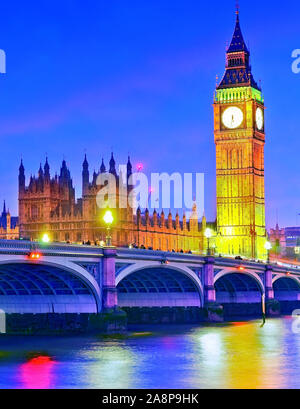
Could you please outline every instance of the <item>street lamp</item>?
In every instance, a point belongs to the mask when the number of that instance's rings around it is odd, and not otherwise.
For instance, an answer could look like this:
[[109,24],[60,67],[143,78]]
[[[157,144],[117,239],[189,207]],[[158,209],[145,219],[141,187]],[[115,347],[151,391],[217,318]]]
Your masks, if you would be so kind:
[[213,234],[212,235],[212,230],[209,228],[206,229],[204,234],[207,239],[207,255],[210,255],[210,241],[209,241]]
[[42,242],[45,243],[49,243],[50,242],[50,238],[48,234],[46,233],[44,234],[43,234],[42,238]]
[[267,261],[269,264],[270,260],[270,251],[272,247],[272,244],[268,241],[266,241],[265,244],[265,246],[264,246],[267,251]]
[[106,238],[106,246],[111,246],[111,237],[110,232],[111,224],[113,223],[114,219],[111,211],[109,210],[107,210],[104,215],[103,219],[106,224],[107,233]]

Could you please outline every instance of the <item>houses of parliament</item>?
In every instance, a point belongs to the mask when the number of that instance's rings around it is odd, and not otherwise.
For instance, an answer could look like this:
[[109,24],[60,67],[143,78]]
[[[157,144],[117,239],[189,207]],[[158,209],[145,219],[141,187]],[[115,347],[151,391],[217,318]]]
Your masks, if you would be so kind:
[[[238,11],[233,37],[226,53],[226,61],[225,74],[217,85],[214,96],[214,137],[216,148],[216,192],[217,222],[207,223],[205,217],[197,214],[195,205],[189,220],[184,216],[180,221],[178,213],[174,218],[171,213],[165,215],[163,210],[159,215],[155,210],[151,216],[147,209],[142,213],[139,208],[135,215],[131,208],[116,209],[117,217],[112,229],[112,243],[117,246],[127,246],[131,244],[156,250],[193,252],[202,254],[206,252],[207,242],[204,233],[208,226],[213,230],[212,244],[217,254],[228,255],[242,255],[249,258],[265,258],[264,246],[266,238],[264,184],[264,146],[265,142],[264,121],[264,102],[260,87],[254,79],[250,63],[250,53],[242,36]],[[82,198],[76,200],[74,188],[70,172],[64,160],[59,174],[51,178],[48,160],[40,168],[36,177],[31,177],[27,185],[25,179],[25,170],[22,162],[19,169],[19,222],[20,236],[38,240],[45,231],[53,241],[77,243],[98,243],[105,239],[105,228],[96,202],[96,198],[99,187],[96,182],[99,174],[107,172],[115,175],[118,181],[115,159],[112,154],[107,170],[103,160],[98,171],[90,176],[88,160],[85,156],[82,167]],[[132,166],[128,158],[127,169],[127,181],[132,172]]]
[[[91,179],[89,172],[89,165],[85,155],[82,167],[82,198],[76,200],[72,179],[65,160],[62,163],[59,176],[51,177],[49,164],[47,158],[44,167],[40,166],[37,177],[31,177],[27,187],[25,183],[25,171],[22,161],[19,170],[19,225],[21,237],[39,240],[46,231],[49,235],[52,241],[61,242],[98,244],[105,241],[106,227],[103,221],[103,210],[97,207],[96,197],[100,187],[97,183],[98,175],[107,172],[115,176],[117,183],[117,193],[121,177],[117,173],[115,160],[112,154],[107,171],[103,159],[98,173],[94,172]],[[204,248],[204,231],[207,227],[205,217],[199,222],[195,205],[192,215],[187,222],[185,215],[180,222],[178,213],[174,221],[170,212],[166,217],[163,210],[159,215],[155,209],[151,217],[147,209],[142,213],[140,209],[134,214],[133,209],[129,206],[126,208],[114,208],[115,221],[112,230],[112,243],[117,246],[123,246],[134,245],[140,247],[159,249],[166,251],[188,251],[201,252]],[[127,184],[132,172],[132,165],[128,157],[127,168]],[[130,185],[127,190],[130,192]]]

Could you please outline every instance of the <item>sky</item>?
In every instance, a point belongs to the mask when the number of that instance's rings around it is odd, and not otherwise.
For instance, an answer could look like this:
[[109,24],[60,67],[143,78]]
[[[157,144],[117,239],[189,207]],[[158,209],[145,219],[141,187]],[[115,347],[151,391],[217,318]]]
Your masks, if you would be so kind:
[[[226,45],[231,41],[235,23],[235,0],[204,2],[197,0],[153,0],[149,1],[119,0],[87,0],[13,1],[0,4],[0,48],[5,51],[7,59],[7,73],[0,75],[0,137],[1,149],[0,172],[0,204],[5,200],[13,215],[17,215],[17,184],[18,168],[22,156],[28,181],[31,173],[37,173],[40,164],[48,156],[52,174],[59,171],[62,160],[66,158],[76,189],[76,196],[81,197],[81,176],[83,157],[87,154],[91,173],[100,167],[102,156],[107,165],[112,149],[117,163],[126,163],[129,152],[134,164],[143,163],[145,172],[203,172],[205,176],[205,214],[210,221],[216,218],[215,193],[215,150],[213,134],[213,97],[217,74],[220,78],[224,73]],[[287,7],[281,2],[240,0],[240,18],[243,35],[250,49],[254,78],[261,81],[267,109],[265,121],[266,135],[265,159],[266,219],[268,227],[275,225],[277,218],[281,226],[293,226],[300,223],[300,214],[299,105],[300,75],[292,72],[292,50],[300,48],[299,22],[300,4],[298,0],[290,0]]]

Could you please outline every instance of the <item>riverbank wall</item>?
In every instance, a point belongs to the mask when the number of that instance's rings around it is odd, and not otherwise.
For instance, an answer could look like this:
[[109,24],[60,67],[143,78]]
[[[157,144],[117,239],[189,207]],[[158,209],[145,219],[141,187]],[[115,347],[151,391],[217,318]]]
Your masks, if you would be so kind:
[[[227,303],[222,305],[216,304],[208,305],[204,308],[194,307],[128,307],[109,309],[99,314],[79,313],[81,314],[63,313],[42,313],[6,314],[6,334],[32,335],[39,334],[65,334],[94,333],[105,334],[124,333],[127,329],[127,324],[196,324],[204,322],[211,322],[234,321],[234,319],[242,317],[246,319],[262,318],[262,308],[261,303],[238,304],[236,303]],[[291,315],[294,310],[300,310],[300,301],[282,301],[279,303],[273,301],[271,305],[266,305],[266,313],[267,317],[283,315]]]
[[65,334],[94,333],[109,334],[126,332],[127,326],[127,318],[126,313],[119,309],[112,309],[99,314],[79,313],[81,314],[63,313],[41,313],[35,314],[31,313],[17,314],[6,314],[6,324],[5,333],[8,334],[29,335],[46,334]]

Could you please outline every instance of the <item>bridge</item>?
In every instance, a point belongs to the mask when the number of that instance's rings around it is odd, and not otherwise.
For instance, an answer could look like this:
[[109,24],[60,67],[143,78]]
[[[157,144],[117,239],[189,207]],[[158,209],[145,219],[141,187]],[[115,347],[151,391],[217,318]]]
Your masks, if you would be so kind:
[[202,308],[210,304],[260,304],[264,296],[266,301],[293,302],[300,300],[300,267],[246,261],[217,257],[136,249],[63,244],[55,243],[44,244],[25,241],[10,241],[0,240],[0,308],[8,313],[100,313],[116,306],[123,307],[197,307]]

